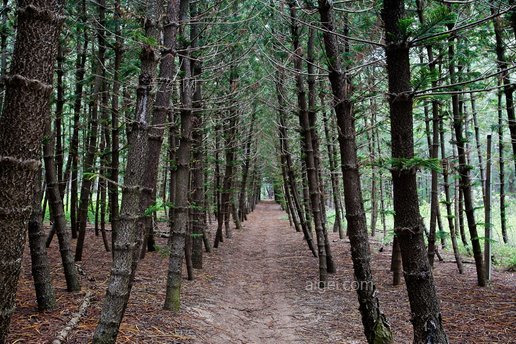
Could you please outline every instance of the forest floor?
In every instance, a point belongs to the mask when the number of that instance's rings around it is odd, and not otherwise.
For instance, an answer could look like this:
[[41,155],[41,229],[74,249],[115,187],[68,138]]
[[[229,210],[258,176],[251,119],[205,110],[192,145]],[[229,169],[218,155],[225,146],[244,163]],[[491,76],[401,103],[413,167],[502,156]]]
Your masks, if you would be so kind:
[[[163,310],[168,260],[161,250],[150,254],[140,263],[130,300],[118,338],[118,343],[229,343],[365,343],[356,294],[352,287],[353,275],[348,240],[339,240],[337,233],[331,233],[333,253],[339,271],[330,277],[333,284],[324,293],[315,288],[318,274],[317,259],[311,256],[301,234],[294,231],[289,225],[286,215],[275,203],[262,202],[249,217],[242,231],[234,231],[233,239],[227,239],[210,254],[205,254],[204,269],[196,272],[195,281],[184,281],[182,293],[182,311],[176,315]],[[70,335],[68,343],[89,343],[99,317],[110,269],[111,255],[103,250],[102,240],[89,231],[83,261],[79,264],[82,275],[83,291],[79,293],[66,293],[56,240],[52,244],[49,253],[53,269],[52,273],[59,306],[54,311],[42,313],[37,312],[32,282],[28,248],[25,253],[17,298],[17,310],[12,320],[8,343],[50,343],[79,308],[87,291],[93,291],[91,305],[78,326]],[[495,271],[492,285],[486,288],[476,287],[474,264],[465,264],[465,274],[458,275],[452,256],[445,256],[445,262],[437,262],[434,271],[445,326],[451,343],[514,343],[516,339],[516,273]],[[373,271],[382,307],[391,323],[396,343],[411,343],[410,312],[404,285],[393,287],[389,270],[391,249],[373,241],[371,246]],[[167,239],[163,238],[157,242],[164,247]]]

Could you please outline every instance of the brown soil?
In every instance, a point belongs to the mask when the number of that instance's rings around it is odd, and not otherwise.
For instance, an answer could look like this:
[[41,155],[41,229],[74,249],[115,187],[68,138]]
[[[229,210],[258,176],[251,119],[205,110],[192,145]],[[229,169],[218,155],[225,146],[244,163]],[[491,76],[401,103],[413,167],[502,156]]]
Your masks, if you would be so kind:
[[[195,281],[183,281],[183,309],[178,316],[162,310],[168,259],[158,252],[149,254],[140,264],[128,308],[120,331],[118,343],[321,343],[365,343],[363,335],[356,294],[352,287],[353,276],[349,250],[349,242],[338,240],[338,235],[331,233],[334,255],[338,270],[331,278],[334,284],[324,292],[312,289],[317,280],[317,260],[311,256],[301,235],[289,227],[285,214],[275,204],[264,202],[251,214],[242,231],[235,231],[233,239],[226,239],[216,251],[205,255],[204,269],[196,272]],[[446,262],[436,264],[434,273],[441,302],[444,322],[451,343],[514,343],[516,339],[516,280],[514,273],[494,272],[494,283],[488,288],[476,288],[474,266],[466,263],[464,276],[458,274],[450,256],[445,256]],[[58,299],[58,308],[51,312],[37,313],[30,271],[30,258],[26,251],[17,297],[18,307],[13,319],[8,343],[50,343],[80,305],[85,293],[66,294],[55,241],[49,252],[54,269],[52,273]],[[69,343],[86,343],[90,340],[98,318],[109,274],[111,255],[103,251],[102,241],[89,232],[83,263],[79,264],[83,275],[83,289],[91,289],[94,293],[91,306],[79,325],[72,333]],[[379,253],[380,244],[372,242],[374,275],[383,309],[391,323],[397,343],[411,343],[410,311],[404,286],[392,287],[389,270],[390,247]],[[165,247],[167,239],[160,239],[159,244]]]

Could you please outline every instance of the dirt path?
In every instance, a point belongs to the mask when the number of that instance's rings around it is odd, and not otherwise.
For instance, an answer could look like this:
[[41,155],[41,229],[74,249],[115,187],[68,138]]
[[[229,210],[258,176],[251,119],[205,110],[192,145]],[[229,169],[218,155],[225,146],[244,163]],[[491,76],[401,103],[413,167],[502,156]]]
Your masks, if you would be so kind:
[[296,275],[296,270],[304,268],[299,263],[300,257],[296,255],[292,245],[300,245],[299,236],[292,233],[292,229],[285,225],[285,214],[280,211],[277,205],[270,203],[261,203],[255,213],[251,215],[243,233],[235,233],[235,240],[226,240],[221,251],[221,265],[225,271],[213,281],[214,288],[210,292],[210,297],[201,305],[187,308],[187,311],[197,313],[199,319],[205,323],[209,331],[208,336],[202,339],[207,343],[303,343],[302,331],[315,325],[317,319],[309,316],[312,312],[310,306],[284,276],[288,269]]
[[[317,259],[310,254],[302,235],[289,226],[286,215],[276,204],[264,202],[251,214],[242,231],[235,230],[233,240],[226,239],[214,252],[205,255],[203,269],[195,272],[195,281],[183,281],[181,313],[175,314],[163,310],[168,262],[166,252],[167,238],[158,238],[158,252],[150,253],[140,262],[131,296],[117,340],[118,344],[222,344],[303,343],[310,344],[337,343],[350,344],[365,343],[356,294],[352,286],[353,274],[348,241],[338,239],[338,233],[329,233],[338,273],[329,277],[330,287],[323,292],[313,289],[318,277]],[[80,293],[67,293],[56,240],[52,244],[48,252],[52,267],[52,279],[56,290],[58,306],[53,312],[37,313],[28,248],[25,252],[22,272],[17,295],[17,306],[7,343],[51,343],[55,336],[78,309],[88,289],[93,292],[91,305],[79,325],[71,334],[68,343],[86,344],[90,342],[99,317],[111,267],[111,254],[104,251],[100,237],[95,237],[91,228],[87,235],[84,262],[79,263],[83,288]],[[492,286],[486,288],[476,288],[474,264],[465,264],[465,274],[457,275],[452,256],[445,256],[446,261],[437,263],[434,274],[445,326],[451,343],[470,344],[514,343],[516,336],[516,273],[495,271]],[[404,285],[393,287],[391,283],[392,276],[389,271],[391,248],[372,240],[371,247],[373,272],[382,308],[391,322],[396,344],[410,344],[412,335],[409,305]],[[168,224],[162,223],[160,228],[166,233]]]

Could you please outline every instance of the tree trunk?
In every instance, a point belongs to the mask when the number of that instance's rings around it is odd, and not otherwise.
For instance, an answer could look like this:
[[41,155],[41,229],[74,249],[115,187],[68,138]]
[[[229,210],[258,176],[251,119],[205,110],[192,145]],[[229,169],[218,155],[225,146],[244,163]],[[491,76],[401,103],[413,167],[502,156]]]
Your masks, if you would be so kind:
[[320,205],[321,203],[320,192],[314,154],[312,132],[310,129],[310,115],[307,106],[307,98],[304,86],[304,79],[302,69],[302,48],[300,45],[299,24],[297,20],[297,5],[295,1],[289,0],[289,4],[291,21],[291,33],[293,44],[293,56],[297,95],[297,106],[296,111],[298,115],[301,133],[302,144],[304,151],[304,160],[306,167],[306,179],[311,205],[311,211],[314,221],[317,242],[319,262],[319,288],[326,288],[328,268],[326,253],[326,242]]
[[[464,201],[465,212],[471,239],[477,274],[478,286],[486,286],[483,260],[474,212],[474,205],[471,187],[471,181],[467,159],[466,155],[467,153],[465,145],[467,138],[464,137],[464,121],[463,114],[460,109],[460,102],[458,94],[453,94],[452,99],[453,125],[454,126],[456,143],[459,163],[458,170],[460,177],[460,188],[462,192]],[[454,61],[455,57],[455,46],[454,39],[450,37],[448,49],[450,82],[455,83],[457,79]],[[448,28],[452,29],[454,25],[449,25]]]
[[485,219],[484,223],[485,229],[484,250],[485,272],[485,279],[490,282],[492,275],[492,267],[491,250],[492,246],[491,211],[491,163],[492,165],[491,156],[492,136],[488,134],[487,139],[486,171],[485,190]]
[[232,238],[232,231],[230,225],[231,212],[233,205],[233,200],[236,170],[236,166],[237,135],[239,120],[238,104],[234,93],[237,93],[238,83],[238,73],[236,65],[234,65],[236,57],[232,51],[232,61],[230,81],[231,102],[230,109],[228,113],[229,118],[225,120],[224,137],[225,135],[225,168],[221,196],[222,211],[224,222],[225,233],[227,238]]
[[73,108],[73,131],[70,143],[70,147],[65,172],[65,179],[70,175],[71,182],[70,189],[70,220],[71,224],[72,238],[77,238],[78,234],[78,221],[77,217],[78,213],[78,187],[79,133],[82,101],[83,95],[83,87],[88,46],[89,41],[88,32],[86,28],[86,0],[82,0],[81,5],[80,20],[83,27],[83,41],[81,46],[80,39],[77,40],[77,55],[75,67],[75,86],[74,90],[75,98]]
[[253,137],[255,129],[256,116],[258,116],[254,110],[251,116],[251,121],[248,134],[247,136],[247,140],[244,144],[244,162],[242,166],[242,175],[240,188],[239,199],[239,217],[240,221],[247,221],[247,214],[249,213],[248,206],[246,202],[246,197],[248,185],[248,181],[249,171],[251,161],[252,149],[251,151],[252,145]]
[[406,19],[403,0],[384,0],[382,14],[385,26],[387,68],[388,74],[393,168],[392,168],[395,233],[400,244],[405,279],[412,315],[414,334],[413,343],[435,342],[440,343],[449,343],[442,324],[439,301],[437,297],[431,268],[429,264],[423,236],[424,226],[420,213],[416,181],[416,168],[402,167],[414,159],[413,114],[413,102],[411,86],[409,47],[405,35],[402,31],[400,22]]
[[[176,38],[178,21],[178,12],[179,0],[168,0],[166,18],[164,19],[163,34],[164,45],[165,49],[163,53],[160,61],[158,83],[158,89],[154,106],[152,118],[152,124],[149,130],[149,149],[147,157],[147,169],[145,176],[144,184],[146,188],[153,190],[144,200],[144,209],[151,207],[156,201],[158,172],[165,125],[168,115],[171,110],[171,95],[175,73]],[[142,250],[142,254],[146,250],[155,251],[154,243],[152,214],[147,214],[145,221],[145,232],[146,236]]]
[[[334,137],[330,133],[330,129],[328,123],[329,119],[326,111],[323,109],[323,122],[328,154],[328,158],[331,177],[331,181],[333,198],[335,212],[335,216],[334,233],[336,230],[339,234],[340,239],[344,239],[345,234],[342,222],[341,202],[340,195],[339,179],[337,173],[337,163],[335,160],[335,153]],[[321,105],[324,109],[324,93],[321,91],[320,95]]]
[[[148,114],[152,112],[153,100],[153,87],[155,80],[158,59],[156,50],[154,46],[148,44],[143,47],[140,57],[141,66],[134,119],[128,126],[128,146],[127,161],[124,185],[122,191],[122,202],[113,251],[113,263],[109,283],[103,305],[99,323],[94,334],[93,343],[115,343],[118,332],[129,298],[140,252],[144,213],[142,193],[148,193],[152,191],[144,187],[144,176],[147,171],[146,159],[148,152]],[[155,0],[146,2],[145,34],[149,41],[159,42],[161,33],[159,25],[163,4],[161,0]]]
[[108,95],[107,91],[103,91],[103,98],[102,112],[103,110],[102,121],[104,123],[102,145],[103,149],[100,150],[100,174],[97,191],[99,196],[97,197],[99,204],[97,204],[99,220],[96,224],[96,231],[99,225],[104,247],[106,252],[110,252],[110,244],[108,240],[105,228],[106,212],[106,203],[107,183],[106,179],[101,176],[107,176],[107,171],[109,164],[108,151],[111,146],[109,131],[109,126],[106,124],[109,122],[108,115]]
[[[204,169],[206,169],[204,155],[205,151],[204,144],[205,135],[204,134],[202,105],[202,81],[200,80],[202,72],[202,62],[198,53],[193,53],[192,64],[192,76],[195,87],[192,104],[194,111],[193,144],[193,161],[191,165],[191,185],[192,203],[191,214],[192,232],[191,236],[192,244],[192,267],[196,269],[202,269],[203,265],[203,239],[207,230],[206,219],[206,208],[204,202],[204,185],[205,181]],[[200,44],[200,29],[197,17],[199,14],[196,2],[190,5],[192,21],[191,26],[192,50],[196,50]]]
[[[386,214],[386,210],[384,192],[384,182],[383,169],[379,168],[379,176],[380,204],[380,209],[382,222],[383,232],[383,240],[387,235]],[[374,132],[375,132],[376,150],[377,148],[378,156],[381,160],[382,157],[381,142],[378,126]],[[372,121],[376,122],[376,116],[377,115],[373,114],[374,120]]]
[[[364,125],[366,133],[367,147],[368,147],[369,159],[371,166],[371,180],[370,203],[371,207],[370,230],[371,237],[376,237],[376,226],[378,218],[378,212],[377,189],[377,168],[375,164],[374,124],[371,119],[371,124],[370,126],[366,118],[364,118]],[[370,112],[377,112],[376,105],[371,98],[371,103]]]
[[[170,172],[169,195],[169,203],[168,205],[169,211],[168,215],[169,225],[172,229],[175,219],[174,211],[174,207],[176,200],[176,186],[177,180],[176,176],[177,170],[177,155],[178,137],[179,137],[177,121],[176,110],[179,107],[177,106],[169,112],[169,116],[168,120],[170,124],[168,131],[168,159],[170,163]],[[179,103],[177,99],[177,94],[176,90],[177,84],[175,81],[172,85],[172,101],[174,104]]]
[[[434,167],[431,171],[431,205],[430,224],[428,240],[428,259],[430,264],[433,268],[435,253],[436,255],[436,233],[437,221],[440,216],[439,206],[438,185],[438,171]],[[432,117],[432,137],[427,129],[428,144],[429,148],[430,158],[435,161],[438,160],[439,154],[439,124],[440,120],[439,101],[436,99],[432,99],[431,103]],[[430,75],[434,76],[431,83],[432,87],[437,87],[438,83],[437,80],[439,76],[437,75],[436,62],[434,58],[433,50],[431,45],[426,45],[428,64]],[[424,10],[422,0],[417,0],[417,9],[419,20],[421,25],[425,25]],[[429,124],[427,121],[427,125],[429,128]]]
[[312,234],[308,227],[306,218],[300,200],[295,174],[293,168],[292,158],[290,154],[287,130],[288,128],[286,122],[287,118],[286,109],[286,95],[284,87],[284,70],[281,69],[276,72],[276,89],[278,101],[278,124],[279,130],[280,148],[283,161],[288,182],[288,186],[300,223],[303,234],[309,248],[315,257],[318,255],[313,243]]
[[215,239],[214,244],[214,248],[218,248],[219,242],[223,242],[224,238],[223,231],[223,218],[224,220],[222,209],[221,184],[220,159],[220,134],[222,130],[222,126],[219,124],[215,124],[215,160],[214,183],[215,188],[214,192],[215,214],[217,222],[217,227]]
[[63,111],[65,103],[65,92],[64,79],[65,75],[64,71],[65,55],[65,49],[66,47],[64,42],[60,40],[58,47],[57,65],[56,74],[56,104],[54,125],[55,135],[55,163],[57,176],[61,198],[64,198],[64,190],[65,188],[63,174],[64,161],[63,142],[64,137],[62,129]]
[[177,40],[182,42],[180,51],[182,72],[181,99],[181,121],[180,142],[177,154],[177,170],[176,174],[174,212],[175,219],[171,229],[171,236],[169,244],[170,250],[169,265],[167,277],[166,297],[165,298],[164,308],[168,310],[179,311],[180,307],[180,293],[182,281],[181,277],[189,215],[188,197],[189,185],[190,164],[192,141],[192,136],[194,117],[192,110],[192,87],[193,89],[191,70],[191,50],[189,44],[191,36],[187,34],[187,25],[189,18],[189,0],[180,0],[179,18],[182,26],[181,38]]
[[[508,118],[510,134],[513,152],[513,162],[516,171],[516,121],[513,96],[514,86],[511,82],[509,71],[508,72],[509,64],[507,58],[506,59],[505,44],[503,38],[503,25],[501,16],[495,16],[493,19],[494,28],[496,43],[496,53],[497,57],[496,61],[498,66],[498,69],[501,73],[500,77],[502,78],[503,90],[505,97],[506,110]],[[497,12],[495,0],[490,0],[491,12],[493,15]],[[514,16],[516,16],[514,8],[512,14],[514,21]]]
[[324,30],[323,34],[328,64],[329,73],[328,77],[331,84],[337,120],[344,186],[344,197],[348,230],[348,235],[350,240],[354,274],[359,286],[357,291],[364,330],[368,343],[392,343],[393,339],[389,324],[381,311],[370,267],[370,252],[366,219],[363,203],[357,153],[355,124],[349,92],[350,87],[348,78],[341,64],[335,26],[335,22],[332,3],[326,0],[319,0],[319,6],[320,20]]
[[97,141],[99,121],[98,116],[100,102],[103,90],[105,90],[105,80],[102,75],[105,75],[105,58],[106,48],[105,29],[100,23],[105,22],[105,17],[106,5],[105,0],[100,0],[97,2],[98,20],[96,31],[98,43],[98,52],[96,62],[94,85],[90,102],[91,111],[90,120],[90,126],[88,138],[87,150],[83,162],[83,174],[78,214],[78,237],[75,254],[75,261],[81,261],[82,257],[88,219],[88,208],[93,180],[92,176],[95,172],[95,164],[97,149]]
[[476,104],[474,95],[471,92],[470,97],[470,101],[473,120],[475,140],[477,152],[478,164],[480,174],[482,189],[482,194],[484,200],[485,198],[485,180],[483,162],[481,146],[480,137],[480,131],[477,118]]
[[66,221],[62,199],[59,189],[59,185],[54,158],[54,141],[49,120],[46,125],[46,132],[43,146],[43,150],[45,169],[45,178],[47,186],[47,194],[53,226],[58,237],[60,252],[67,286],[67,290],[71,292],[80,290],[80,284],[72,253],[70,232],[66,229]]
[[440,123],[440,135],[441,153],[442,163],[443,185],[445,196],[446,211],[447,211],[448,226],[450,231],[450,237],[455,258],[458,270],[461,275],[463,273],[463,269],[462,260],[458,249],[456,228],[454,221],[455,216],[452,210],[452,200],[450,195],[449,168],[449,163],[447,158],[446,158],[443,121],[441,119]]
[[111,155],[110,178],[111,182],[108,184],[109,192],[109,212],[111,227],[111,249],[114,255],[114,246],[117,230],[117,223],[119,215],[119,200],[118,193],[119,171],[119,149],[120,144],[119,135],[119,108],[120,88],[121,84],[120,79],[120,71],[123,58],[123,42],[121,26],[121,19],[122,13],[120,5],[120,0],[115,0],[114,7],[115,42],[114,49],[114,63],[111,114]]
[[505,193],[505,170],[504,153],[503,130],[503,122],[502,99],[502,92],[498,90],[498,135],[499,171],[500,191],[499,189],[500,217],[500,221],[502,236],[504,243],[508,245],[507,220],[506,210]]
[[327,220],[326,211],[324,182],[322,177],[322,173],[319,138],[317,130],[317,96],[316,89],[315,66],[315,45],[314,47],[315,32],[314,28],[310,26],[307,50],[307,66],[308,100],[308,119],[309,127],[306,129],[310,131],[311,137],[315,171],[317,192],[319,193],[319,212],[323,228],[327,266],[327,273],[336,273],[336,267],[333,260],[328,232],[326,226]]
[[29,245],[30,249],[32,274],[34,281],[38,310],[43,311],[51,310],[55,308],[56,304],[54,289],[51,282],[50,267],[45,244],[45,232],[42,225],[42,221],[41,202],[42,198],[41,181],[41,169],[35,185],[35,195],[29,222],[28,229]]
[[[94,232],[96,237],[98,237],[99,233],[99,229],[100,207],[100,201],[101,193],[100,191],[102,186],[101,185],[101,178],[97,178],[96,188],[97,192],[96,191],[95,209]],[[100,151],[102,151],[106,148],[104,146],[104,142],[102,139],[100,146]],[[103,172],[102,166],[99,170],[99,175],[103,175],[104,170]],[[95,185],[94,188],[95,190]]]
[[0,238],[0,296],[0,343],[5,342],[11,316],[14,311],[17,285],[20,272],[26,233],[34,197],[34,187],[40,167],[41,150],[40,145],[44,135],[45,125],[49,118],[51,92],[58,41],[63,20],[62,14],[63,4],[58,0],[19,0],[17,12],[17,30],[10,72],[4,80],[6,91],[3,112],[0,121]]

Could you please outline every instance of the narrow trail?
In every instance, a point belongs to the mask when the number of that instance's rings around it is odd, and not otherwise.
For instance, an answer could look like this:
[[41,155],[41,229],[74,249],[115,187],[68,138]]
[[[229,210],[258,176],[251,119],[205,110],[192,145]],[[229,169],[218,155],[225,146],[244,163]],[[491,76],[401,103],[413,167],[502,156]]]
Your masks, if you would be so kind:
[[[207,336],[202,339],[202,343],[316,343],[333,342],[342,338],[340,332],[326,333],[322,330],[329,325],[324,319],[324,315],[314,304],[312,297],[306,293],[319,293],[309,289],[313,282],[305,276],[307,265],[313,266],[313,273],[317,272],[317,261],[306,252],[301,233],[295,233],[288,225],[285,213],[274,203],[262,202],[245,224],[244,231],[235,231],[233,240],[226,239],[220,250],[219,270],[214,275],[210,290],[206,290],[208,297],[200,305],[188,307],[186,311],[195,314],[206,326]],[[337,320],[337,311],[332,320]]]
[[[297,294],[290,284],[289,275],[296,274],[296,267],[299,267],[299,256],[291,254],[291,231],[280,219],[286,215],[279,211],[277,206],[271,203],[262,203],[250,218],[243,232],[235,233],[237,240],[226,240],[232,243],[222,249],[222,264],[227,272],[226,279],[214,283],[214,290],[206,292],[211,296],[208,309],[190,307],[189,311],[197,312],[202,320],[213,329],[223,329],[210,336],[210,343],[224,343],[237,341],[243,343],[298,343],[302,341],[298,332],[315,321],[309,317],[310,310],[301,303]],[[292,270],[289,274],[285,274],[286,267]]]

